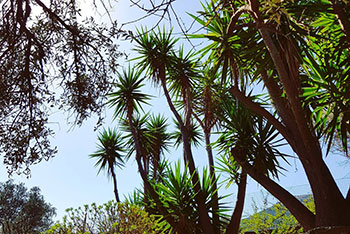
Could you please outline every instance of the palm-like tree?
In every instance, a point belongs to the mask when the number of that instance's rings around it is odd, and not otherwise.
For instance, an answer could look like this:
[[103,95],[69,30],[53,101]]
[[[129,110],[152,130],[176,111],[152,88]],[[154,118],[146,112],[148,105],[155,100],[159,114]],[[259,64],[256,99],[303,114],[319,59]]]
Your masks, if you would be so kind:
[[225,158],[221,159],[221,164],[225,169],[237,182],[238,186],[238,190],[236,206],[226,230],[226,233],[237,233],[239,228],[240,221],[243,209],[247,174],[246,169],[255,171],[255,175],[250,174],[254,179],[258,176],[266,178],[273,177],[278,178],[279,171],[283,169],[279,165],[278,158],[286,159],[287,155],[281,153],[278,149],[282,144],[278,133],[275,128],[261,117],[253,113],[243,105],[235,100],[231,95],[221,96],[223,98],[221,102],[222,111],[217,114],[220,119],[220,125],[223,132],[217,142],[218,146],[225,152]]
[[[196,199],[198,203],[199,214],[200,220],[200,224],[205,231],[209,234],[213,234],[214,230],[205,203],[205,199],[199,182],[200,178],[196,170],[195,164],[190,145],[190,141],[188,129],[190,123],[191,113],[191,104],[190,100],[185,100],[186,110],[185,122],[183,121],[172,100],[167,85],[167,71],[171,74],[172,69],[174,69],[173,65],[175,64],[182,65],[175,69],[187,68],[186,64],[188,61],[181,58],[181,56],[174,56],[174,45],[177,40],[176,40],[171,37],[171,33],[167,33],[164,31],[159,30],[157,33],[153,32],[146,32],[143,29],[135,39],[138,44],[136,51],[141,55],[139,65],[141,67],[148,70],[152,75],[153,80],[161,85],[169,107],[174,115],[176,120],[179,124],[183,139],[184,152],[188,161],[188,167],[192,175],[192,183],[197,194]],[[176,74],[181,74],[182,81],[190,79],[183,70],[177,70]],[[191,82],[182,83],[187,85],[186,90],[187,95],[182,97],[186,98],[191,97],[188,95],[190,90],[188,86]]]
[[[141,89],[144,85],[142,82],[144,80],[141,75],[142,72],[130,67],[127,70],[123,69],[123,71],[117,73],[118,81],[115,85],[116,91],[109,94],[109,99],[108,103],[109,103],[111,107],[115,108],[114,118],[126,116],[128,120],[131,120],[134,113],[138,111],[143,106],[140,104],[147,104],[147,102],[150,98],[150,96],[142,92]],[[132,121],[129,123],[132,124]]]
[[134,142],[136,155],[136,159],[139,171],[145,187],[156,204],[160,212],[165,218],[169,224],[173,226],[178,233],[183,233],[183,227],[179,226],[173,218],[167,215],[166,209],[164,208],[159,200],[159,198],[152,185],[150,184],[146,168],[142,163],[142,156],[146,157],[148,152],[143,148],[141,140],[136,127],[134,123],[135,115],[141,107],[141,103],[146,103],[150,96],[145,94],[140,90],[143,85],[142,83],[141,72],[133,68],[129,67],[129,70],[123,70],[123,72],[118,74],[119,81],[116,85],[116,91],[110,94],[110,98],[109,103],[111,107],[115,107],[115,113],[114,118],[118,117],[122,119],[126,117]]
[[115,197],[117,202],[120,202],[117,186],[117,180],[115,170],[116,166],[120,168],[125,164],[123,159],[125,150],[123,140],[121,134],[114,129],[104,129],[98,137],[99,143],[97,146],[97,152],[90,154],[90,158],[98,160],[94,166],[99,167],[98,174],[102,171],[106,171],[108,176],[111,176],[113,180],[114,190]]
[[[152,138],[146,125],[148,121],[149,117],[149,116],[148,112],[147,114],[141,116],[140,114],[135,114],[132,118],[132,124],[134,128],[134,132],[135,132],[137,136],[138,142],[140,144],[141,152],[141,158],[143,163],[143,167],[145,171],[146,174],[148,174],[149,168],[149,160],[152,149],[151,146],[151,138]],[[136,146],[132,130],[130,127],[129,121],[127,119],[123,119],[125,120],[122,120],[122,126],[123,130],[126,134],[125,137],[127,140],[127,144],[129,149],[130,149],[128,153],[128,158],[132,155],[137,152],[136,150]]]
[[142,166],[142,156],[146,157],[142,145],[140,137],[134,124],[134,116],[141,107],[142,110],[141,104],[146,102],[149,98],[149,95],[145,94],[141,91],[141,87],[145,84],[142,83],[143,79],[141,76],[141,72],[129,66],[128,70],[124,70],[120,73],[118,73],[118,77],[119,81],[115,84],[116,88],[116,91],[110,94],[110,98],[109,102],[110,106],[115,108],[114,118],[118,117],[122,118],[125,116],[134,141],[135,148],[136,154],[136,160],[138,164],[141,175],[145,183],[147,183],[147,174],[145,170],[144,166]]
[[[212,129],[217,126],[218,120],[216,113],[220,112],[220,99],[217,93],[219,89],[217,89],[220,85],[216,84],[218,79],[218,73],[211,69],[205,68],[202,72],[201,82],[196,85],[194,93],[193,115],[197,121],[200,125],[204,133],[205,145],[207,153],[208,159],[210,176],[213,178],[214,184],[214,188],[217,189],[216,180],[215,167],[214,162],[214,158],[211,143],[211,137]],[[219,223],[219,217],[214,212],[213,219],[215,223]],[[219,208],[217,202],[216,204],[214,198],[214,210]],[[214,196],[219,197],[215,193]]]
[[[336,226],[349,225],[349,220],[344,218],[349,211],[349,202],[343,197],[323,159],[319,136],[325,135],[329,143],[336,133],[336,129],[342,129],[343,133],[338,134],[343,138],[343,146],[346,146],[347,125],[344,121],[348,121],[348,99],[343,90],[347,88],[348,64],[349,53],[344,50],[346,42],[345,28],[341,29],[342,22],[338,25],[344,19],[349,22],[349,16],[341,18],[334,5],[329,2],[307,1],[300,3],[282,1],[278,6],[265,4],[255,0],[240,2],[236,2],[233,8],[225,6],[226,1],[220,1],[223,11],[218,11],[219,5],[208,4],[204,10],[203,18],[197,20],[210,32],[202,36],[211,40],[211,44],[207,46],[207,51],[212,53],[209,58],[222,70],[223,78],[230,74],[234,74],[235,66],[247,69],[251,75],[249,82],[261,81],[265,86],[277,115],[272,115],[271,110],[253,101],[240,90],[236,83],[228,90],[251,110],[263,117],[279,131],[297,155],[303,165],[315,198],[316,210],[316,216],[311,212],[282,187],[265,177],[255,177],[268,191],[279,199],[292,213],[306,230],[320,226]],[[334,120],[328,124],[326,118],[329,112]],[[231,73],[223,72],[231,69]],[[248,173],[252,172],[246,168]]]

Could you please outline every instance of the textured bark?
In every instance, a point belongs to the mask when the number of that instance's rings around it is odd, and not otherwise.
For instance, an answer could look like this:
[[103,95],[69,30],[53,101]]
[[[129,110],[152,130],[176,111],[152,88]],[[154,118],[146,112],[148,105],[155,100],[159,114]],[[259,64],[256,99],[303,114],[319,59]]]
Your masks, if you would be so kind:
[[[249,109],[255,109],[257,113],[263,116],[277,128],[286,139],[290,145],[297,154],[302,164],[310,184],[314,197],[316,209],[315,226],[335,226],[350,225],[350,220],[346,217],[350,216],[350,208],[348,203],[342,195],[322,157],[321,149],[318,138],[314,135],[314,127],[311,121],[310,112],[303,107],[300,98],[300,78],[298,73],[299,65],[295,55],[294,49],[290,46],[290,42],[287,36],[283,37],[282,42],[272,40],[272,34],[260,15],[259,8],[259,2],[255,0],[246,1],[251,9],[250,13],[262,37],[266,47],[272,59],[279,77],[279,84],[285,95],[285,99],[288,105],[289,111],[279,104],[275,103],[277,111],[282,108],[281,117],[281,122],[273,118],[260,107],[248,101],[246,97],[240,97],[245,100]],[[276,193],[278,189],[273,186],[269,186],[268,191],[273,194],[275,191],[276,196],[290,211],[295,208],[281,200],[287,197],[282,193]],[[300,220],[304,217],[299,215],[298,221],[301,223],[311,223],[306,220]],[[239,94],[238,88],[229,90]],[[274,94],[269,88],[269,92],[272,98]],[[274,36],[279,37],[276,30]],[[262,179],[258,177],[255,179]]]
[[238,234],[240,224],[244,205],[246,190],[247,178],[247,174],[243,169],[240,177],[240,181],[238,185],[238,189],[237,198],[234,210],[231,217],[230,222],[226,229],[225,234]]
[[350,232],[350,227],[348,226],[341,226],[335,227],[329,226],[331,227],[321,227],[310,230],[309,231],[304,233],[305,234],[349,234]]
[[282,61],[283,61],[278,50],[271,37],[271,35],[266,29],[259,29],[267,48],[274,62],[282,84],[291,107],[294,118],[296,122],[296,126],[289,126],[289,128],[294,128],[298,130],[296,134],[292,138],[301,140],[302,145],[294,145],[294,149],[302,148],[305,150],[298,150],[296,151],[302,163],[309,181],[314,196],[316,211],[316,226],[339,225],[350,225],[350,221],[344,218],[344,214],[350,214],[344,207],[347,207],[345,200],[335,182],[334,179],[322,158],[322,154],[318,140],[313,133],[312,126],[306,112],[302,107],[300,99],[297,85],[292,81],[296,80],[288,74],[288,69]]

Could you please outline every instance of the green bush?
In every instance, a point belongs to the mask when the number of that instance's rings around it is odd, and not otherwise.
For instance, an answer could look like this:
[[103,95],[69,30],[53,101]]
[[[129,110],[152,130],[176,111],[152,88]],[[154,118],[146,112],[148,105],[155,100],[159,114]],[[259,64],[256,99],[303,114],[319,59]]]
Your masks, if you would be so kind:
[[146,211],[138,206],[127,203],[116,203],[111,201],[99,206],[95,204],[87,205],[74,209],[71,208],[66,210],[67,214],[61,223],[57,223],[44,233],[45,234],[100,234],[112,234],[116,233],[121,234],[153,234],[162,233],[161,228],[157,220],[154,216],[150,216]]
[[[240,233],[244,233],[249,231],[257,233],[266,234],[293,234],[302,233],[303,229],[294,216],[292,216],[285,206],[280,203],[277,203],[271,207],[267,208],[260,212],[256,212],[248,218],[242,220],[241,223]],[[314,201],[311,195],[309,197],[303,200],[303,202],[308,209],[314,213],[315,209]],[[256,207],[254,211],[257,211]]]

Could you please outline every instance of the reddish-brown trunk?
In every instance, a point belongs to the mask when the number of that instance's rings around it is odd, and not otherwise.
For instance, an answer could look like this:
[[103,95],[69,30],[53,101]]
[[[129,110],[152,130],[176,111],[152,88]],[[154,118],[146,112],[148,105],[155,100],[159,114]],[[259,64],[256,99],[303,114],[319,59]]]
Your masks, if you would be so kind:
[[318,140],[313,133],[312,125],[306,113],[307,113],[302,107],[299,95],[297,84],[293,83],[295,79],[288,74],[288,67],[282,62],[283,60],[278,52],[278,50],[271,37],[271,35],[266,29],[259,29],[264,40],[266,46],[273,60],[290,105],[293,116],[296,122],[296,126],[288,126],[290,130],[294,128],[293,134],[293,138],[299,140],[298,144],[292,146],[296,151],[302,163],[309,181],[314,196],[316,211],[316,226],[325,226],[350,225],[350,220],[344,219],[344,214],[348,215],[349,211],[345,210],[346,204],[345,200],[335,182],[334,179],[322,158],[322,154]]
[[342,29],[343,30],[347,40],[350,44],[350,22],[349,18],[350,16],[348,16],[344,8],[345,8],[345,5],[343,1],[339,0],[331,0],[333,10],[337,17],[340,25]]
[[[217,189],[217,184],[215,172],[214,161],[210,139],[210,132],[206,131],[204,131],[205,137],[206,149],[208,157],[209,167],[210,176],[213,181],[213,188],[216,192]],[[216,233],[220,233],[220,219],[218,214],[217,213],[218,209],[219,210],[218,196],[218,192],[217,191],[213,196],[214,203],[213,201],[213,222],[214,228]]]
[[234,148],[232,151],[232,155],[234,155],[236,160],[249,175],[251,177],[261,185],[274,196],[281,201],[306,230],[308,230],[315,227],[315,215],[302,204],[302,203],[286,190],[279,185],[261,172],[257,170],[252,166],[245,160],[245,156],[244,149],[238,148]]
[[225,234],[238,234],[240,224],[243,210],[246,191],[247,178],[247,174],[243,169],[240,177],[240,181],[238,185],[238,189],[237,198],[234,210],[231,217],[230,222],[226,229]]
[[120,201],[119,196],[117,188],[117,182],[115,173],[113,167],[111,170],[113,182],[114,188],[114,192],[116,200],[119,204]]

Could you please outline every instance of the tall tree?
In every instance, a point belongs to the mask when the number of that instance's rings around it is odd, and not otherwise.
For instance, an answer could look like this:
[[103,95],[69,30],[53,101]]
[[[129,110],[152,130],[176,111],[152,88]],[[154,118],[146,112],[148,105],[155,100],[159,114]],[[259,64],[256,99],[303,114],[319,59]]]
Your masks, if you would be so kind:
[[208,234],[215,233],[205,204],[205,200],[203,192],[201,188],[199,176],[197,172],[190,144],[189,131],[191,124],[192,107],[191,106],[191,77],[185,73],[190,72],[191,75],[192,70],[181,69],[185,67],[179,66],[179,70],[174,70],[181,76],[176,76],[181,79],[180,85],[183,99],[185,103],[185,117],[182,119],[171,98],[169,90],[167,86],[167,73],[168,71],[171,75],[174,68],[173,66],[179,64],[179,57],[181,62],[181,56],[178,57],[174,56],[173,47],[177,40],[176,40],[171,37],[171,33],[163,32],[159,29],[158,33],[153,32],[147,33],[147,30],[141,30],[138,35],[134,38],[137,43],[136,51],[141,55],[139,58],[139,66],[149,71],[152,80],[161,86],[169,107],[179,125],[183,140],[184,151],[191,175],[192,173],[192,183],[197,194],[196,198],[198,205],[201,229],[206,231]]
[[4,183],[0,183],[0,233],[17,234],[25,233],[32,234],[38,234],[48,229],[53,223],[52,219],[56,214],[55,209],[45,201],[38,187],[34,187],[29,190],[22,184],[14,184],[12,180],[10,180]]
[[107,171],[107,175],[112,177],[113,181],[114,191],[115,197],[117,202],[121,202],[120,201],[119,195],[117,187],[117,177],[115,171],[116,166],[120,168],[124,165],[124,157],[123,153],[125,152],[125,148],[121,134],[114,129],[104,129],[98,137],[99,143],[97,147],[97,152],[90,154],[90,158],[98,160],[94,166],[99,167],[98,173],[103,170]]
[[126,120],[129,126],[135,146],[136,160],[138,167],[139,172],[143,181],[145,188],[150,194],[150,196],[154,199],[158,210],[159,208],[160,213],[164,216],[168,223],[174,227],[174,229],[180,233],[185,233],[183,228],[172,217],[167,215],[168,213],[164,206],[163,206],[159,200],[159,197],[155,191],[153,186],[150,184],[148,175],[145,167],[142,163],[142,158],[146,156],[145,151],[142,146],[141,140],[134,123],[134,115],[136,115],[142,103],[146,103],[149,98],[149,95],[143,93],[141,90],[143,78],[141,76],[141,72],[129,66],[128,70],[124,69],[121,73],[118,73],[119,81],[115,84],[116,90],[110,94],[110,98],[109,102],[111,106],[115,108],[115,112],[114,117],[117,118],[118,117],[122,119],[126,116]]
[[[311,212],[292,195],[276,183],[254,168],[254,165],[244,158],[236,158],[246,172],[283,203],[306,229],[325,226],[350,226],[349,215],[350,200],[342,195],[324,161],[320,143],[320,138],[324,137],[329,145],[337,129],[346,151],[348,131],[348,113],[350,101],[348,95],[349,85],[347,81],[349,76],[349,44],[345,39],[346,23],[349,19],[349,10],[346,6],[341,13],[331,8],[336,6],[327,1],[305,1],[301,2],[287,1],[267,1],[261,2],[253,0],[249,1],[213,1],[203,7],[203,18],[197,17],[197,21],[205,27],[211,33],[200,35],[213,42],[204,49],[222,72],[222,81],[229,87],[228,91],[237,99],[254,112],[261,116],[278,130],[298,156],[306,173],[314,196],[316,211],[315,215]],[[238,80],[243,83],[246,79],[252,82],[258,80],[265,85],[270,99],[270,104],[276,115],[271,114],[270,108],[266,108],[245,95],[243,91],[238,84]],[[245,68],[246,73],[237,73],[237,67]],[[234,82],[228,83],[226,77],[230,77]],[[343,12],[348,17],[340,17]],[[333,120],[327,122],[327,116]]]

